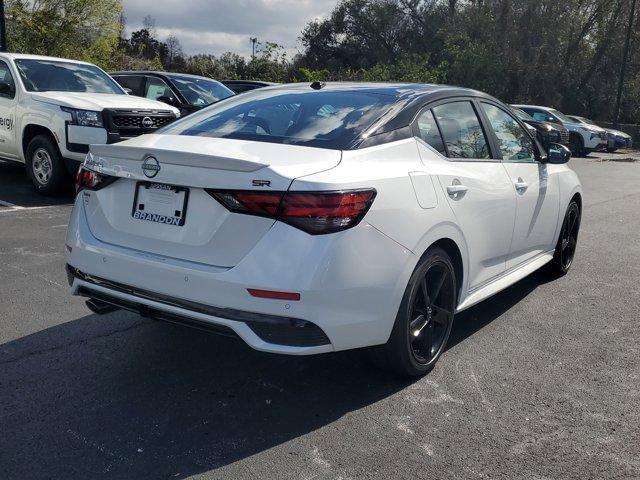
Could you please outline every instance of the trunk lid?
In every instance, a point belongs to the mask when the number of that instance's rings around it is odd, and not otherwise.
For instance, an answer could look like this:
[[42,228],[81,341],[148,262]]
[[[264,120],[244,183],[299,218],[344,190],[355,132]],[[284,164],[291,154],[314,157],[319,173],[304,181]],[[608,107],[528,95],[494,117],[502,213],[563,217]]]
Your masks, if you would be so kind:
[[341,160],[341,151],[271,143],[203,137],[164,135],[144,135],[118,144],[91,146],[85,165],[95,171],[120,178],[112,184],[85,196],[85,209],[90,230],[95,237],[107,243],[169,257],[223,267],[233,267],[250,251],[274,223],[273,219],[230,212],[204,190],[219,189],[265,191],[286,191],[294,179],[335,167]]

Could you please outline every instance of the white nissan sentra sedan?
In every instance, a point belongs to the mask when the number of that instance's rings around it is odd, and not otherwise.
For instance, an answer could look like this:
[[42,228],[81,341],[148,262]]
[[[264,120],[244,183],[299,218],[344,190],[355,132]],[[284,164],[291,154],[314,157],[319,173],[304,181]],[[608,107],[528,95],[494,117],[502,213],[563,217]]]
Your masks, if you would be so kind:
[[318,82],[264,88],[225,100],[148,135],[110,145],[92,145],[77,179],[77,195],[66,240],[68,274],[73,294],[88,297],[88,305],[96,314],[124,308],[147,316],[238,336],[255,349],[286,354],[313,354],[370,346],[374,357],[385,366],[408,376],[428,373],[445,349],[455,313],[474,305],[546,265],[551,275],[566,274],[573,260],[581,218],[582,196],[579,179],[566,164],[571,154],[564,146],[552,144],[546,153],[507,106],[482,92],[440,85],[398,84],[324,84]]

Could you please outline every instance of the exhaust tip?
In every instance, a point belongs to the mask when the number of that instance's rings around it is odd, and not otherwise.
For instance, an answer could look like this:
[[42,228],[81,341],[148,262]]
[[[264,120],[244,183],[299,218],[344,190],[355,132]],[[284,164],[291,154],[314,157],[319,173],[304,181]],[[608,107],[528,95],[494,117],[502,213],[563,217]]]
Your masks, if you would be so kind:
[[105,302],[99,300],[93,299],[88,299],[85,303],[88,308],[95,314],[101,315],[113,312],[119,310],[119,308],[115,306]]

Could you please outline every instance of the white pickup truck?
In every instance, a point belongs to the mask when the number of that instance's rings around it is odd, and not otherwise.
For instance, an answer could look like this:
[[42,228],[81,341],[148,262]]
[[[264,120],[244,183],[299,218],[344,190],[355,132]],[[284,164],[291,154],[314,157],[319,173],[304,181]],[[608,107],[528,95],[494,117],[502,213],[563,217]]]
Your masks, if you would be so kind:
[[90,145],[112,143],[153,131],[179,117],[179,112],[176,108],[157,101],[130,95],[103,70],[89,63],[64,59],[31,55],[0,53],[0,158],[25,163],[28,175],[38,192],[47,195],[58,193],[64,189],[85,157]]

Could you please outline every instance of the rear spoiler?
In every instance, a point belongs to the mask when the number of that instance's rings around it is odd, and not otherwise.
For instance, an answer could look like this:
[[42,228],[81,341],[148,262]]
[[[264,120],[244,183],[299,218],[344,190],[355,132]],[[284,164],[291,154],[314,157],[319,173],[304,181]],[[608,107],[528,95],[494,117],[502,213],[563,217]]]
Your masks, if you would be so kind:
[[[270,166],[257,158],[256,160],[236,158],[226,155],[222,152],[208,153],[198,152],[183,146],[176,151],[168,148],[141,146],[132,146],[117,144],[90,145],[90,152],[94,157],[93,161],[103,161],[105,167],[110,166],[112,160],[126,160],[143,162],[147,157],[154,156],[160,163],[165,164],[242,172],[253,172]],[[226,154],[235,152],[224,152]]]

